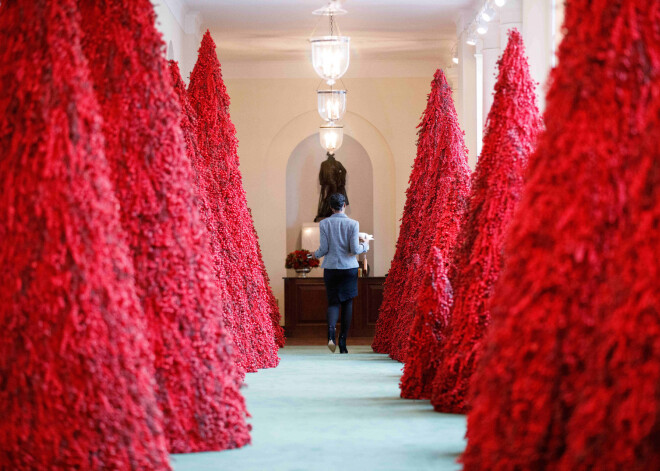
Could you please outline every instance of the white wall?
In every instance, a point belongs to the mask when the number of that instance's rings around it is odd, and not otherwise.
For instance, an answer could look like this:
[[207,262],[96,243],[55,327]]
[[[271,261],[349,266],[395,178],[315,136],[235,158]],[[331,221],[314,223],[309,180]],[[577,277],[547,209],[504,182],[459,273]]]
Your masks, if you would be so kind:
[[468,160],[471,168],[474,168],[477,158],[477,83],[476,77],[477,71],[477,62],[475,56],[475,47],[466,44],[464,40],[457,43],[457,52],[459,59],[457,74],[457,85],[456,89],[457,95],[455,98],[459,123],[465,134],[465,143],[469,152]]
[[173,50],[173,59],[180,62],[183,52],[183,44],[185,32],[184,33],[183,27],[178,21],[176,16],[164,2],[164,0],[152,0],[157,18],[157,26],[163,35],[166,44],[172,44]]
[[522,20],[523,26],[522,33],[529,59],[530,71],[532,78],[539,83],[537,94],[540,110],[544,111],[548,76],[553,64],[555,40],[553,26],[553,18],[556,0],[522,0]]
[[157,17],[157,26],[167,45],[172,44],[173,52],[173,59],[178,62],[183,79],[187,84],[197,57],[197,51],[201,42],[200,16],[195,12],[188,12],[181,0],[152,0]]

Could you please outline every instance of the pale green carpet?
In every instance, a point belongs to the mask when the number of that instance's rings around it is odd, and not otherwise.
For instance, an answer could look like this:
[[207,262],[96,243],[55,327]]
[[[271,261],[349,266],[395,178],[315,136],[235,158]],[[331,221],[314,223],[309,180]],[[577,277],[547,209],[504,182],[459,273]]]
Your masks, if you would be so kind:
[[252,425],[252,445],[240,449],[213,453],[172,455],[172,464],[175,471],[245,470],[256,471],[305,471],[328,470],[338,471],[401,470],[460,470],[455,461],[464,448],[465,416],[440,414],[433,411],[428,401],[400,400],[398,386],[402,365],[372,351],[369,346],[349,346],[349,355],[331,354],[326,347],[292,346],[280,350],[281,363],[278,367],[247,375],[244,391]]

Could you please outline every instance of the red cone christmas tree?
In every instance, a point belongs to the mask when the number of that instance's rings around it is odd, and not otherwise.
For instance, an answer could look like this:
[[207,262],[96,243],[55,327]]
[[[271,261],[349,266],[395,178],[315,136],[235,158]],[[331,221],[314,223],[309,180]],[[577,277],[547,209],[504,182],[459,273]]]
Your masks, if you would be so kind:
[[422,268],[426,272],[420,293],[415,303],[415,317],[410,330],[409,341],[409,351],[400,385],[401,389],[401,397],[413,399],[430,399],[433,379],[437,371],[438,349],[444,340],[444,333],[448,324],[453,302],[453,294],[450,282],[447,277],[447,270],[448,264],[444,261],[440,250],[434,247],[431,252],[428,263]]
[[[406,199],[395,254],[390,266],[384,285],[383,299],[379,312],[372,348],[377,353],[391,353],[393,328],[397,320],[398,313],[403,303],[402,297],[406,279],[414,268],[418,268],[419,262],[419,256],[415,265],[413,259],[417,247],[411,235],[419,231],[421,222],[418,217],[421,211],[427,180],[430,176],[431,160],[434,156],[429,152],[423,152],[418,142],[418,149],[409,180],[409,186],[406,193]],[[434,79],[428,99],[427,107],[418,128],[422,127],[425,121],[434,119],[435,101],[437,95],[438,81]]]
[[0,470],[104,469],[169,470],[161,417],[154,391],[153,357],[144,334],[144,317],[135,290],[132,263],[119,218],[119,209],[109,178],[109,167],[105,160],[98,107],[91,90],[88,67],[81,51],[78,9],[73,1],[22,0],[0,3],[0,146],[2,153],[0,160],[0,329]]
[[545,113],[546,129],[530,162],[525,190],[508,236],[506,268],[492,299],[492,324],[471,388],[471,411],[468,418],[468,446],[463,458],[466,470],[562,469],[579,470],[657,469],[660,465],[659,438],[660,380],[658,368],[660,337],[658,314],[658,185],[660,94],[660,31],[657,26],[660,2],[643,0],[599,1],[575,0],[567,3],[565,26],[566,35],[559,51],[559,66],[554,70]]
[[185,152],[183,137],[179,124],[181,111],[169,79],[169,72],[163,56],[164,44],[154,25],[155,17],[152,4],[147,0],[111,0],[102,3],[79,0],[85,36],[82,49],[90,60],[95,90],[103,112],[106,154],[112,168],[115,187],[121,205],[122,223],[127,232],[135,268],[137,292],[142,302],[148,326],[147,333],[154,352],[159,405],[163,409],[168,448],[172,453],[234,448],[250,442],[244,402],[239,390],[241,376],[234,363],[230,340],[223,329],[216,284],[213,278],[206,231],[194,199],[192,171]]
[[[660,63],[656,63],[655,70],[650,76],[655,77],[654,103],[649,110],[650,123],[645,130],[645,144],[625,162],[630,177],[627,208],[624,216],[626,230],[622,231],[612,263],[608,264],[607,282],[598,293],[600,311],[606,314],[594,335],[589,353],[584,360],[586,373],[576,377],[574,389],[579,392],[577,403],[566,426],[568,432],[566,448],[559,462],[558,469],[583,470],[660,469],[660,419],[658,412],[660,404],[660,321],[658,317],[660,272],[659,254],[660,240],[660,105],[657,82]],[[644,28],[657,42],[659,34],[650,32],[648,21]]]
[[401,361],[405,360],[408,344],[408,338],[414,315],[415,303],[424,274],[420,262],[427,260],[431,247],[436,246],[444,260],[449,260],[466,207],[469,190],[469,169],[467,165],[467,152],[451,96],[451,90],[442,71],[438,70],[435,75],[425,112],[419,127],[418,151],[407,194],[396,253],[386,280],[384,297],[379,316],[373,347],[375,351],[389,353],[392,358]]
[[182,79],[177,61],[170,60],[169,65],[170,75],[173,87],[178,99],[182,111],[180,124],[184,137],[186,152],[192,168],[198,205],[202,219],[206,225],[208,230],[210,248],[213,261],[216,257],[221,256],[220,247],[217,238],[217,233],[212,214],[207,199],[205,183],[206,179],[204,172],[209,172],[204,163],[197,141],[196,132],[196,116],[194,111],[188,100],[186,86]]
[[278,363],[276,338],[284,339],[279,322],[279,310],[270,302],[272,295],[261,257],[253,222],[248,208],[239,167],[236,132],[229,115],[229,99],[222,77],[215,44],[207,30],[202,41],[197,62],[191,75],[188,91],[190,102],[197,115],[197,138],[207,169],[206,191],[224,256],[216,258],[215,271],[233,301],[225,306],[225,317],[227,325],[231,328],[240,357],[241,365],[249,371],[254,371],[258,368],[274,367]]
[[510,31],[508,44],[499,62],[499,74],[495,89],[494,101],[489,113],[483,148],[473,177],[468,215],[460,233],[455,260],[456,273],[452,281],[455,291],[454,305],[444,341],[439,345],[437,374],[433,386],[432,404],[439,412],[466,413],[466,396],[469,383],[484,335],[490,324],[489,301],[503,266],[504,237],[522,193],[524,173],[529,156],[533,150],[542,123],[535,101],[535,85],[530,75],[521,34],[515,29]]
[[[209,170],[206,166],[197,143],[196,128],[197,119],[194,111],[188,100],[186,88],[181,76],[177,61],[169,61],[172,81],[184,114],[182,118],[181,125],[184,135],[187,153],[193,167],[196,185],[200,201],[200,211],[207,226],[210,237],[211,249],[215,260],[222,255],[222,245],[219,240],[214,216],[207,201],[205,182],[209,179],[208,174]],[[284,329],[279,325],[279,307],[270,287],[270,283],[261,254],[260,248],[257,243],[258,253],[262,271],[268,287],[268,300],[270,308],[270,312],[276,314],[272,316],[276,344],[281,348],[285,345]]]

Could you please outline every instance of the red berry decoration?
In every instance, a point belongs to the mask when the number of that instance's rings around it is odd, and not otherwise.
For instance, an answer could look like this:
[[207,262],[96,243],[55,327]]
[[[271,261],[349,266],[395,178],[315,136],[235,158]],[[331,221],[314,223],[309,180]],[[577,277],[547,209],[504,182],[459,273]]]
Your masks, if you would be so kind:
[[[660,243],[660,108],[657,82],[660,69],[656,45],[654,71],[648,76],[654,79],[653,102],[650,106],[643,146],[630,154],[625,166],[629,178],[626,209],[621,220],[625,226],[618,237],[615,253],[606,270],[607,281],[597,293],[599,325],[589,343],[589,349],[581,359],[587,374],[574,375],[571,387],[577,403],[565,426],[568,433],[566,447],[556,468],[568,470],[660,470],[660,415],[660,320],[658,314],[660,303],[660,264],[657,259]],[[649,31],[650,24],[646,22],[642,31]],[[657,31],[649,36],[659,40]]]
[[410,329],[413,322],[416,301],[424,276],[422,262],[426,262],[432,246],[437,247],[444,260],[449,261],[467,205],[470,173],[467,163],[467,150],[464,143],[464,135],[460,129],[451,94],[451,89],[442,71],[438,70],[435,74],[427,106],[419,126],[418,150],[410,180],[396,251],[385,284],[384,296],[376,328],[376,333],[372,347],[377,352],[390,354],[393,359],[403,361],[406,356]]
[[0,129],[0,241],[0,404],[0,469],[14,471],[67,469],[170,470],[160,414],[154,391],[153,355],[145,334],[144,315],[135,291],[132,260],[120,222],[119,207],[109,176],[110,170],[104,155],[101,118],[91,87],[88,66],[80,47],[79,15],[74,0],[13,0],[0,3]]
[[660,0],[574,0],[567,2],[564,40],[559,49],[559,66],[553,71],[544,120],[547,128],[530,160],[525,189],[506,242],[506,267],[491,300],[492,323],[472,382],[467,434],[468,444],[463,459],[465,470],[660,470],[660,318],[657,311],[660,304],[660,238]]
[[467,412],[466,394],[484,336],[490,325],[490,298],[503,266],[503,253],[505,236],[522,193],[524,174],[529,156],[533,151],[541,126],[541,120],[535,97],[535,84],[530,75],[521,34],[514,29],[509,32],[508,44],[499,62],[499,74],[493,104],[489,112],[483,148],[473,175],[468,214],[459,236],[459,243],[454,259],[456,272],[451,281],[455,290],[454,304],[445,337],[439,346],[437,374],[433,386],[432,404],[437,411],[453,413]]
[[424,268],[425,276],[420,293],[415,303],[415,314],[409,337],[409,350],[400,384],[401,392],[401,397],[412,399],[430,399],[432,390],[432,382],[438,368],[439,346],[446,340],[444,336],[449,320],[453,303],[453,295],[452,288],[447,276],[448,265],[444,260],[440,250],[434,247]]
[[212,258],[221,256],[220,246],[218,240],[218,235],[208,200],[205,183],[206,179],[205,172],[209,171],[204,162],[197,142],[196,129],[196,115],[188,100],[186,86],[182,78],[177,61],[169,60],[169,67],[172,84],[182,111],[180,124],[183,134],[187,156],[192,168],[195,194],[202,219],[206,225]]
[[148,338],[155,354],[157,396],[164,418],[169,451],[174,453],[230,449],[250,443],[244,400],[239,390],[242,375],[235,365],[230,340],[222,324],[221,305],[212,271],[206,228],[200,218],[194,191],[193,174],[180,127],[181,109],[172,87],[164,54],[164,42],[155,27],[155,14],[150,0],[109,0],[102,2],[79,0],[84,31],[83,50],[89,59],[96,93],[104,119],[105,147],[121,209],[123,227],[127,232],[135,269],[137,290],[146,316]]
[[248,371],[278,366],[276,337],[282,345],[284,338],[280,323],[280,314],[270,288],[253,223],[242,184],[237,148],[236,131],[229,114],[229,98],[223,81],[215,44],[208,30],[204,35],[199,51],[198,59],[191,75],[188,91],[189,100],[197,116],[197,139],[207,170],[204,174],[207,199],[213,218],[221,255],[215,258],[215,271],[231,301],[224,305],[225,320],[232,332],[239,355],[239,363]]

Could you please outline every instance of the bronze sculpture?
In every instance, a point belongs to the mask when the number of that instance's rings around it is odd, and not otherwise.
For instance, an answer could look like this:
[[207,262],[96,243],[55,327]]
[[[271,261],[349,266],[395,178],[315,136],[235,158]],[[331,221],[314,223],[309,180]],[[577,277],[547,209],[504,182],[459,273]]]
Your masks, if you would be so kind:
[[317,214],[313,222],[318,222],[323,219],[332,215],[332,210],[330,207],[328,199],[333,193],[342,193],[346,198],[346,205],[350,204],[349,203],[346,191],[346,180],[347,172],[343,165],[334,158],[334,154],[327,153],[327,159],[321,165],[319,176],[319,182],[321,186],[321,190],[319,200]]

